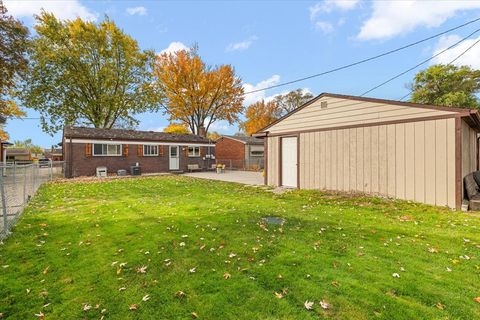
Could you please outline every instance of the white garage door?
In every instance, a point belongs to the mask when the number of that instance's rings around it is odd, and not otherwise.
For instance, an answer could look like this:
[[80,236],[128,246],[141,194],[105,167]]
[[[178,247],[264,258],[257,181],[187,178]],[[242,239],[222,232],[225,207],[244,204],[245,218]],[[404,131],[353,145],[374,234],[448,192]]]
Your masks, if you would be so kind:
[[281,139],[282,146],[281,153],[281,178],[282,186],[291,187],[297,188],[297,137],[287,137]]

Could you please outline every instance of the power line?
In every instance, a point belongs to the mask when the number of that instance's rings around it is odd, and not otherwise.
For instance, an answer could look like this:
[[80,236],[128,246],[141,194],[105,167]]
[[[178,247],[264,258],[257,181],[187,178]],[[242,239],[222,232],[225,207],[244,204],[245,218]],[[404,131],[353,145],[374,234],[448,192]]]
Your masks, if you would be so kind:
[[478,29],[473,32],[467,36],[458,41],[452,45],[446,48],[427,59],[422,61],[414,66],[398,74],[379,84],[361,94],[360,96],[363,96],[396,79],[415,69],[424,64],[434,59],[449,50],[455,47],[472,36],[476,33],[480,31],[480,29]]
[[[451,65],[452,64],[465,54],[470,50],[476,45],[480,42],[480,38],[476,41],[470,46],[456,57],[447,64],[447,65]],[[410,95],[414,90],[411,89],[410,92],[409,92],[401,98],[398,100],[401,101]]]
[[417,41],[395,49],[379,54],[375,56],[364,59],[345,65],[319,73],[301,78],[271,86],[246,92],[242,95],[250,94],[266,90],[284,86],[295,83],[303,81],[331,73],[345,69],[367,62],[386,56],[416,45],[438,37],[445,34],[476,22],[480,20],[480,17],[475,19],[437,34],[431,36]]

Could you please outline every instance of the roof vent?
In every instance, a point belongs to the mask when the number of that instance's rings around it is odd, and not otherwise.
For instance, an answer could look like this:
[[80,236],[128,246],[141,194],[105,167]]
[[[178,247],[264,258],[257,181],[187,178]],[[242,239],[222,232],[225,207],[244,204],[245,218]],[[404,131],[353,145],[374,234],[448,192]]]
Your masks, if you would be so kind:
[[321,109],[326,109],[328,105],[327,101],[322,101],[320,104]]

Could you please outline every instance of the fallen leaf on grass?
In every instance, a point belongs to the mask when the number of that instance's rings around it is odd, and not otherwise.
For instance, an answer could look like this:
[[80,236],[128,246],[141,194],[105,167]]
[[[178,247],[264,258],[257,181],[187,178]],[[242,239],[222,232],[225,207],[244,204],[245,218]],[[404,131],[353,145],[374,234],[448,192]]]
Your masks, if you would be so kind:
[[189,269],[190,274],[191,273],[195,273],[196,271],[196,267]]
[[436,308],[437,308],[441,310],[443,310],[445,307],[445,305],[439,302],[439,303],[436,304]]
[[136,270],[137,273],[146,273],[147,266],[143,266],[138,268]]
[[129,305],[129,310],[133,311],[137,310],[137,304],[133,304]]
[[285,296],[281,293],[275,292],[274,293],[276,297],[276,298],[281,299]]
[[83,304],[83,311],[87,311],[91,309],[91,305],[87,304]]
[[196,312],[193,312],[191,313],[192,317],[193,318],[195,319],[198,318],[198,314]]
[[49,267],[48,265],[43,271],[42,273],[45,275],[48,273]]
[[223,276],[224,280],[225,278],[226,280],[231,278],[231,274],[230,274],[227,272],[225,272]]
[[334,281],[331,282],[332,286],[337,287],[339,286],[339,283],[338,282],[334,280]]
[[41,312],[37,313],[39,314],[35,314],[35,316],[42,320],[45,319],[45,315]]
[[475,302],[480,303],[480,297],[477,297],[473,299]]
[[146,302],[147,301],[151,298],[150,297],[148,294],[146,295],[142,298],[142,301]]
[[307,310],[311,310],[313,308],[314,302],[312,302],[307,300],[304,302],[304,306]]
[[186,297],[186,293],[185,293],[182,291],[177,291],[175,294],[175,295],[177,298],[181,298]]
[[394,273],[391,275],[395,278],[400,278],[400,275],[398,273]]
[[321,300],[319,303],[322,308],[324,309],[328,309],[330,306],[330,304],[324,300]]

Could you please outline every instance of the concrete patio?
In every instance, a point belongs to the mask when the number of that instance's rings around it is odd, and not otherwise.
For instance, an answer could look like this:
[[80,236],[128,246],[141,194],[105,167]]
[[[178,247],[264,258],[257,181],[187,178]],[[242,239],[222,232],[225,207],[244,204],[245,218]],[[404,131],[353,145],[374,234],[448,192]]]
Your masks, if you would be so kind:
[[184,176],[188,176],[192,177],[205,179],[225,181],[230,182],[234,182],[251,185],[264,185],[264,179],[261,172],[247,171],[228,171],[228,170],[223,173],[217,173],[212,171],[206,172],[199,172],[185,173]]

